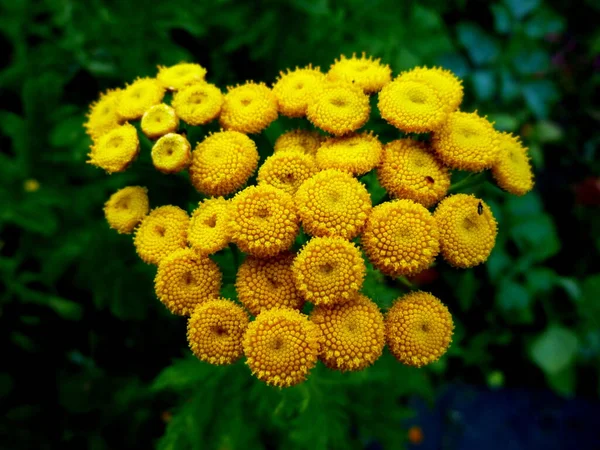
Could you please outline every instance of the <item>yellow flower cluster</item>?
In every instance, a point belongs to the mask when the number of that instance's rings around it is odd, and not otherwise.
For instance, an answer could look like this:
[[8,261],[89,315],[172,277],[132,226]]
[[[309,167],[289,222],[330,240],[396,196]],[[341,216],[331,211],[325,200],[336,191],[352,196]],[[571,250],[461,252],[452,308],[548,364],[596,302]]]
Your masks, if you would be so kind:
[[[526,148],[516,136],[495,131],[492,123],[475,112],[462,112],[463,82],[446,69],[419,67],[392,77],[390,66],[364,54],[339,57],[326,72],[310,65],[281,73],[271,86],[253,80],[223,91],[206,80],[207,70],[198,64],[184,63],[159,68],[155,78],[141,78],[120,89],[108,90],[91,107],[85,127],[92,141],[89,162],[111,174],[127,170],[141,151],[149,151],[155,169],[167,175],[188,170],[190,183],[203,197],[192,212],[170,204],[151,209],[146,187],[129,186],[115,192],[104,205],[106,221],[118,233],[134,233],[134,246],[142,261],[158,266],[154,282],[157,298],[174,314],[188,316],[187,337],[191,351],[202,361],[216,365],[231,364],[243,357],[254,376],[270,385],[285,387],[303,382],[319,360],[332,370],[353,371],[365,369],[379,358],[385,345],[398,361],[417,368],[438,360],[451,344],[453,321],[448,309],[432,294],[413,291],[397,299],[385,314],[363,286],[368,266],[392,278],[415,275],[431,267],[439,255],[454,268],[469,268],[487,261],[496,241],[497,223],[486,201],[469,194],[450,194],[452,170],[482,171],[489,168],[499,187],[520,196],[533,189],[533,174]],[[253,135],[269,128],[268,137],[282,125],[270,126],[281,114],[299,122],[297,128],[284,131],[273,143],[272,154],[265,155],[261,143],[262,165]],[[384,142],[371,131],[363,128],[373,112],[405,134]],[[199,142],[189,142],[187,131],[216,120],[222,130],[204,133]],[[358,177],[373,173],[388,195],[382,202]],[[222,298],[223,269],[230,273],[235,273],[236,299]],[[214,253],[228,254],[235,267],[218,266]],[[139,149],[150,139],[151,149]],[[315,305],[309,315],[305,302]]]

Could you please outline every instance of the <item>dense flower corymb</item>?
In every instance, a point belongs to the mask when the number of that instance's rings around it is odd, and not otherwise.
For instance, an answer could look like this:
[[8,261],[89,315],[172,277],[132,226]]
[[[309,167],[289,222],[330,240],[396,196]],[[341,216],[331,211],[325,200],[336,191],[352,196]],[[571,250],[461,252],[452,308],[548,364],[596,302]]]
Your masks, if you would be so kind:
[[154,139],[169,133],[175,132],[179,126],[179,119],[174,110],[171,106],[164,104],[151,106],[144,114],[141,120],[141,128],[145,135],[152,139]]
[[230,202],[222,197],[204,199],[192,213],[188,234],[188,243],[197,251],[204,254],[212,254],[224,248],[229,244],[230,238],[230,232],[227,226],[228,214]]
[[203,83],[190,86],[176,93],[173,98],[172,104],[177,114],[182,120],[188,124],[197,126],[206,124],[216,118],[221,111],[224,100],[224,98],[219,88],[214,85],[207,83]]
[[320,71],[318,67],[314,68],[310,65],[301,69],[297,68],[286,73],[281,72],[279,78],[273,87],[273,92],[277,100],[280,114],[290,117],[301,117],[305,116],[307,107],[310,99],[317,93],[325,79],[325,75]]
[[315,131],[311,131],[298,129],[299,130],[294,130],[284,133],[275,141],[274,148],[274,152],[287,151],[297,151],[311,155],[315,155],[323,140],[324,139],[322,135]]
[[146,188],[138,186],[130,186],[115,192],[105,204],[104,211],[106,219],[110,227],[116,230],[120,233],[130,234],[135,227],[149,212],[149,202]]
[[125,120],[133,120],[141,118],[146,111],[151,107],[161,103],[165,94],[165,90],[157,80],[152,78],[139,78],[125,88],[121,93],[117,107],[117,112],[120,117]]
[[225,96],[221,114],[219,119],[222,127],[228,130],[238,131],[244,133],[259,133],[270,125],[278,116],[278,109],[276,97],[270,89],[263,83],[248,82],[248,83],[232,88],[228,88],[228,92]]
[[138,156],[140,148],[139,145],[139,139],[135,127],[127,123],[103,134],[91,147],[88,163],[103,169],[109,173],[122,172],[126,170],[134,159]]
[[159,72],[158,70],[157,79],[164,88],[171,90],[179,90],[190,85],[203,82],[207,71],[201,65],[192,63],[180,63],[169,67],[158,66]]
[[296,193],[297,190],[303,182],[310,178],[318,171],[313,157],[309,155],[298,152],[280,152],[267,158],[259,170],[257,180],[260,183],[268,184],[285,191],[292,195]]
[[380,163],[382,152],[382,145],[376,136],[369,132],[355,134],[339,137],[326,139],[317,151],[316,158],[317,165],[322,169],[337,169],[342,171],[346,171],[354,175],[362,175],[370,171]]
[[189,225],[189,218],[186,212],[177,206],[167,205],[152,210],[141,222],[135,233],[134,242],[138,256],[147,263],[157,265],[166,257],[174,251],[186,247],[187,232]]
[[343,55],[331,65],[330,69],[327,74],[327,78],[332,81],[344,81],[354,83],[362,89],[366,93],[372,93],[377,92],[391,80],[391,68],[386,64],[382,64],[379,59],[374,59],[371,57],[366,57],[364,51],[362,55],[359,59],[354,53],[351,58],[347,58]]
[[439,95],[444,105],[449,112],[455,111],[459,106],[463,98],[463,92],[462,81],[457,78],[452,72],[441,68],[436,68],[418,67],[401,74],[396,79],[407,81],[415,81],[424,83],[435,90]]

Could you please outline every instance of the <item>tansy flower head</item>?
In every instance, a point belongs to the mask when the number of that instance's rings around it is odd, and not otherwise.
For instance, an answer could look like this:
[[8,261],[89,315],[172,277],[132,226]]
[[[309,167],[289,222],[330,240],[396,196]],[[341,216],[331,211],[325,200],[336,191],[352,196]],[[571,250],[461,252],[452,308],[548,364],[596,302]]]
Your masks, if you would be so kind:
[[223,128],[230,130],[238,131],[242,133],[259,133],[270,125],[278,116],[278,109],[276,97],[270,89],[263,83],[248,82],[233,88],[228,88],[228,92],[225,96],[220,119],[220,123]]
[[300,310],[304,304],[304,300],[296,288],[291,266],[295,255],[286,252],[272,258],[264,259],[249,256],[239,267],[236,280],[236,288],[240,302],[255,316],[266,310],[277,307],[283,307]]
[[451,315],[446,307],[435,297],[429,293],[419,291],[410,293],[396,300],[385,316],[385,329],[386,339],[390,352],[402,363],[416,367],[421,367],[436,361],[445,353],[450,345],[454,326]]
[[285,151],[297,151],[311,155],[315,155],[323,140],[323,136],[315,131],[311,131],[298,129],[296,130],[289,131],[279,136],[274,145],[274,152]]
[[398,139],[385,145],[381,164],[377,170],[379,182],[391,196],[410,199],[422,204],[426,207],[430,207],[445,196],[450,186],[450,172],[427,148],[425,144],[411,139]]
[[126,87],[122,92],[119,98],[119,102],[117,108],[117,112],[120,117],[125,120],[132,120],[139,119],[151,106],[160,104],[164,96],[165,90],[157,80],[152,78],[139,78]]
[[358,86],[366,93],[373,93],[378,91],[391,80],[391,70],[389,65],[380,63],[380,59],[367,58],[363,52],[361,58],[356,58],[355,53],[348,59],[343,55],[331,65],[329,72],[327,74],[327,78],[332,81],[343,81],[355,83]]
[[391,276],[413,275],[429,267],[439,252],[439,232],[436,222],[429,211],[423,206],[411,200],[404,199],[380,204],[373,209],[361,238],[363,249],[373,264],[384,273]]
[[331,305],[348,301],[357,293],[362,286],[365,274],[365,264],[360,251],[356,245],[341,238],[318,237],[310,240],[298,254],[292,266],[297,288],[305,299],[317,305]]
[[307,111],[307,117],[314,125],[323,130],[335,135],[342,135],[356,130],[362,127],[368,120],[370,113],[370,107],[369,98],[359,87],[347,82],[329,82],[324,84],[317,95],[310,102]]
[[141,124],[141,128],[145,135],[152,139],[154,139],[177,130],[179,126],[179,120],[173,108],[165,104],[159,104],[151,107],[146,111],[142,117]]
[[247,358],[246,363],[255,376],[269,385],[288,387],[301,383],[305,380],[309,372],[316,364],[318,356],[321,338],[321,334],[318,326],[311,322],[308,317],[295,310],[284,308],[273,308],[259,314],[257,318],[249,324],[243,342],[244,353]]
[[490,122],[474,113],[457,111],[448,115],[448,120],[433,134],[432,146],[444,164],[452,168],[477,172],[491,167],[498,158],[499,146],[498,134]]
[[157,79],[164,88],[171,90],[180,90],[187,86],[194,84],[203,82],[206,74],[206,69],[199,64],[191,63],[181,63],[168,67],[158,65],[158,69]]
[[216,365],[223,365],[230,364],[241,358],[243,351],[242,341],[249,322],[247,314],[242,307],[227,299],[220,298],[203,302],[196,307],[188,321],[187,330],[187,338],[191,350],[199,360]]
[[447,110],[439,93],[427,84],[415,81],[405,81],[401,79],[396,79],[385,86],[379,94],[378,107],[382,118],[395,127],[403,131],[421,133],[432,131],[440,127],[447,117]]
[[258,257],[269,257],[274,256],[289,248],[293,243],[298,232],[298,221],[292,196],[281,190],[269,185],[262,185],[258,186],[251,186],[238,193],[232,201],[228,225],[231,232],[231,239],[242,251]]
[[159,299],[173,314],[184,315],[190,315],[198,304],[207,300],[218,297],[221,286],[222,275],[217,264],[207,256],[198,253],[192,249],[184,248],[171,253],[160,262],[155,279],[155,291]]
[[505,133],[499,133],[499,156],[492,168],[492,173],[498,185],[503,189],[515,195],[524,195],[532,189],[534,183],[532,170],[526,148],[522,144],[519,139],[511,134]]
[[349,172],[354,175],[361,175],[370,171],[380,163],[382,151],[382,145],[376,136],[369,132],[357,134],[352,134],[345,136],[326,139],[317,152],[316,159],[317,165],[322,169],[336,169]]
[[104,213],[109,226],[121,233],[130,234],[135,227],[149,212],[149,202],[146,188],[138,186],[130,186],[121,189],[114,193],[104,205]]
[[190,167],[190,174],[191,182],[198,191],[207,195],[216,196],[221,196],[233,193],[245,184],[258,165],[259,155],[254,141],[242,133],[235,131],[222,131],[210,135],[202,142],[197,145],[192,155],[192,163]]
[[179,172],[188,167],[191,161],[191,146],[188,140],[182,135],[175,133],[170,133],[161,137],[153,146],[151,153],[152,161],[157,170],[167,174]]
[[137,253],[144,262],[151,264],[159,264],[161,260],[176,250],[186,247],[187,233],[189,225],[189,218],[186,212],[177,206],[167,205],[152,210],[141,222],[135,233],[134,243]]
[[328,368],[344,371],[356,371],[364,369],[374,363],[381,354],[385,343],[384,332],[384,319],[376,304],[363,295],[358,294],[353,299],[347,302],[328,307],[322,306],[315,307],[311,313],[311,321],[318,325],[323,335],[320,358]]
[[218,116],[221,110],[224,101],[224,97],[219,88],[212,84],[206,83],[200,83],[185,88],[174,95],[172,104],[178,116],[186,123],[195,126],[207,124]]
[[93,143],[89,155],[89,159],[88,163],[103,169],[109,173],[120,172],[125,171],[130,164],[137,156],[139,152],[139,141],[137,131],[133,125],[126,123],[104,134]]
[[84,125],[89,136],[96,139],[105,133],[119,126],[121,118],[117,113],[117,107],[119,102],[119,98],[121,94],[121,89],[109,90],[101,94],[99,100],[91,104],[87,117],[88,119]]
[[472,195],[462,194],[456,194],[446,198],[439,203],[435,211],[434,216],[440,231],[440,240],[441,252],[445,260],[455,267],[466,268],[473,267],[486,261],[494,246],[497,233],[497,224],[488,205],[482,200]]
[[449,112],[455,111],[463,100],[463,90],[462,81],[455,76],[451,71],[436,67],[432,68],[422,67],[417,67],[409,71],[404,72],[397,77],[398,80],[422,82],[434,89],[440,96],[444,105]]
[[28,193],[37,192],[40,188],[40,183],[38,180],[29,178],[23,182],[23,188],[25,192],[30,192]]
[[347,173],[333,169],[329,169],[318,173],[301,185],[296,194],[295,198],[299,214],[305,231],[314,236],[338,236],[348,239],[353,239],[362,231],[372,206],[370,196],[364,185]]
[[192,247],[200,253],[207,254],[212,254],[226,247],[229,242],[229,231],[227,227],[227,214],[230,206],[230,202],[222,197],[206,199],[199,203],[198,207],[192,212],[188,234],[188,241]]
[[259,183],[268,184],[285,191],[293,195],[304,181],[308,179],[318,171],[313,157],[309,155],[298,152],[280,152],[267,158],[259,170],[257,179]]
[[309,101],[318,91],[325,79],[325,75],[320,71],[318,67],[314,68],[310,65],[301,69],[297,68],[293,71],[289,71],[286,73],[280,72],[280,77],[273,87],[273,92],[277,100],[280,114],[290,117],[301,117],[305,116],[307,107]]

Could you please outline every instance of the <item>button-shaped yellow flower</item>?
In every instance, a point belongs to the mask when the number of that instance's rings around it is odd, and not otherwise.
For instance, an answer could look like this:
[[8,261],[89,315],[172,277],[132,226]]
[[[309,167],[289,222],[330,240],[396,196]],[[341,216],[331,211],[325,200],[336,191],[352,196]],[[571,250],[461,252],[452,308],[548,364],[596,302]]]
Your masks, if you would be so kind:
[[378,138],[370,132],[356,134],[350,134],[346,136],[330,138],[326,139],[317,152],[316,159],[317,165],[322,169],[336,169],[348,172],[354,175],[362,175],[370,171],[380,163],[382,152],[382,145]]
[[527,150],[520,141],[519,138],[507,133],[499,133],[499,156],[496,162],[492,167],[492,174],[498,185],[503,189],[515,195],[524,195],[532,189],[534,184],[534,178]]
[[168,174],[180,172],[189,166],[191,162],[191,146],[186,137],[176,133],[168,133],[157,140],[152,149],[151,156],[153,163],[156,169],[164,173]]
[[380,59],[367,58],[363,51],[361,58],[357,58],[354,53],[351,58],[347,58],[343,55],[331,65],[329,72],[327,74],[328,79],[334,81],[343,81],[355,83],[358,86],[366,93],[374,93],[379,91],[384,86],[391,81],[391,70],[389,65],[380,63]]
[[245,84],[230,88],[224,98],[224,102],[219,120],[221,125],[224,129],[238,131],[242,133],[259,133],[270,125],[278,116],[278,110],[277,99],[271,90],[263,83],[246,82]]
[[168,133],[177,131],[179,124],[179,119],[175,113],[174,109],[170,106],[165,104],[159,104],[151,107],[146,111],[142,117],[141,124],[141,128],[145,135],[152,139],[155,139]]
[[302,117],[306,115],[306,111],[309,100],[316,94],[325,80],[325,76],[318,67],[313,68],[310,64],[309,66],[300,69],[298,68],[292,71],[288,70],[287,73],[280,72],[280,77],[273,87],[273,92],[277,100],[279,111],[282,114],[289,117]]
[[105,133],[117,127],[121,124],[121,118],[117,113],[117,109],[121,93],[121,89],[109,90],[101,94],[99,100],[91,104],[87,116],[88,119],[84,125],[89,136],[96,139]]
[[203,82],[206,74],[206,69],[199,64],[191,63],[180,63],[175,65],[167,67],[163,66],[158,66],[158,70],[157,79],[165,89],[178,91],[190,85]]
[[293,196],[302,183],[314,175],[318,171],[313,157],[307,154],[296,152],[279,152],[268,157],[258,171],[258,175],[257,179],[260,184],[268,184],[285,191]]
[[435,67],[431,68],[423,67],[417,67],[412,70],[401,73],[397,78],[398,80],[422,82],[435,89],[441,98],[443,103],[449,112],[455,111],[461,103],[463,98],[463,90],[462,81],[454,75],[451,71],[441,68]]
[[114,193],[104,205],[104,211],[105,217],[110,227],[121,233],[129,234],[149,212],[149,202],[146,188],[139,186],[130,186],[121,189]]
[[125,171],[134,159],[138,156],[140,147],[137,131],[133,125],[127,123],[111,130],[99,137],[91,147],[88,163],[103,169],[109,173],[121,172]]
[[196,126],[207,124],[216,118],[221,111],[224,100],[224,97],[219,88],[212,84],[206,83],[201,83],[186,87],[174,95],[172,105],[179,118],[188,124]]
[[162,102],[165,92],[164,88],[156,79],[150,78],[138,78],[124,89],[120,95],[117,110],[118,115],[124,120],[133,120],[141,118],[149,108]]
[[314,156],[324,139],[322,135],[316,131],[312,131],[299,129],[295,130],[289,131],[279,136],[274,145],[274,152],[287,151],[297,151]]
[[222,197],[204,199],[193,212],[191,217],[188,235],[188,241],[191,246],[200,253],[207,254],[212,254],[224,248],[229,244],[230,238],[230,233],[227,224],[230,202]]

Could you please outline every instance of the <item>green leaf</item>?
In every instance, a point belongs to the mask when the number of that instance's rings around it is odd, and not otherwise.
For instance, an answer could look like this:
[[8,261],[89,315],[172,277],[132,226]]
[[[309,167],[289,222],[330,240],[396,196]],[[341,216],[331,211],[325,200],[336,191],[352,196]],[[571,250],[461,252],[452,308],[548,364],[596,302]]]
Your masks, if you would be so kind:
[[521,19],[538,7],[540,3],[540,0],[505,0],[505,2],[512,14],[516,19]]
[[495,94],[496,82],[494,78],[494,72],[490,70],[478,70],[472,73],[472,78],[473,86],[477,97],[479,100],[484,101],[490,100]]
[[548,53],[542,50],[531,51],[527,50],[523,50],[515,55],[512,62],[517,72],[524,75],[529,75],[546,72],[550,65],[550,58]]
[[524,254],[536,261],[542,261],[555,255],[560,251],[561,245],[554,223],[550,217],[544,213],[536,216],[530,217],[513,225],[510,230],[510,234],[521,251]]
[[559,15],[547,8],[543,8],[538,11],[530,18],[526,22],[524,28],[525,34],[532,38],[542,38],[549,34],[561,33],[563,31],[565,24],[565,20]]
[[600,273],[588,277],[583,281],[581,291],[582,291],[581,300],[578,307],[580,314],[580,316],[592,322],[596,327],[600,327]]
[[503,34],[509,33],[512,27],[510,13],[509,15],[508,9],[503,5],[498,3],[496,4],[492,4],[490,7],[494,17],[494,25],[495,29],[498,33]]
[[497,58],[500,52],[497,42],[491,37],[480,27],[476,24],[469,22],[463,22],[458,24],[457,28],[458,38],[459,42],[466,48],[472,61],[477,65],[482,65],[494,62]]
[[536,338],[531,346],[530,351],[533,361],[547,374],[555,375],[564,370],[573,363],[578,346],[578,340],[576,335],[570,330],[559,325],[552,325]]
[[525,98],[527,104],[537,118],[546,118],[549,114],[550,108],[559,97],[559,94],[554,83],[548,80],[537,80],[526,83],[522,85],[522,92]]
[[499,285],[496,295],[496,300],[500,307],[501,308],[506,311],[517,311],[529,309],[531,299],[527,290],[522,285],[512,281],[505,281]]
[[154,391],[172,390],[179,391],[199,386],[216,371],[221,368],[211,366],[192,357],[187,357],[189,358],[176,360],[173,364],[165,368],[156,378],[152,384],[151,389]]
[[532,294],[546,294],[551,291],[558,279],[558,277],[554,270],[544,267],[535,267],[526,272],[526,283],[528,291]]
[[551,388],[557,393],[564,396],[571,396],[575,390],[576,384],[576,371],[574,366],[570,365],[556,373],[546,373],[546,379]]

